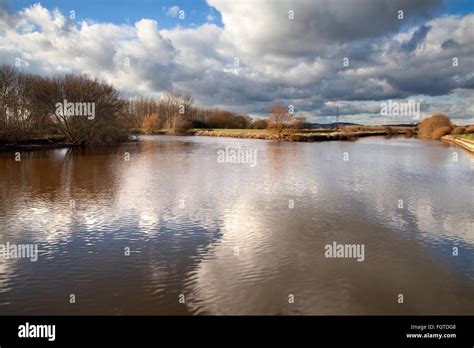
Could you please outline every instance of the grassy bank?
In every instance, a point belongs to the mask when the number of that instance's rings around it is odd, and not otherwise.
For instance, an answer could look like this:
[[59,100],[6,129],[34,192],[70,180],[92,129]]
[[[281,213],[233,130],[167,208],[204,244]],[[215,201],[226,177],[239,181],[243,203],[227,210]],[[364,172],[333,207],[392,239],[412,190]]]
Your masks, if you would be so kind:
[[272,140],[294,141],[307,142],[328,141],[345,140],[354,140],[361,137],[390,135],[401,134],[406,134],[405,128],[402,130],[385,129],[379,126],[364,126],[362,130],[355,129],[353,130],[327,129],[314,129],[292,130],[284,133],[279,137],[276,133],[266,129],[194,129],[192,134],[199,136],[229,137],[236,138],[263,139]]
[[453,144],[474,153],[474,134],[463,134],[459,135],[447,135],[442,137],[441,140],[450,144]]
[[459,135],[459,137],[460,139],[474,142],[474,133],[470,134],[463,134]]
[[[201,136],[222,137],[252,139],[275,140],[301,142],[342,141],[352,141],[362,137],[403,135],[410,137],[417,135],[417,129],[412,126],[372,126],[358,125],[356,126],[346,126],[339,129],[313,129],[287,130],[279,136],[274,131],[267,129],[204,129],[196,128],[190,129],[183,134],[175,134],[172,130],[164,129],[157,129],[147,133],[150,135],[172,135]],[[15,142],[0,142],[0,151],[25,151],[45,149],[51,149],[78,146],[66,142],[64,136],[55,135]],[[474,151],[474,134],[462,134],[454,136],[452,135],[444,136],[442,140],[462,147],[470,151]],[[130,129],[130,133],[136,135],[142,135],[147,134],[140,128]]]
[[[269,129],[218,129],[194,128],[181,135],[209,136],[216,137],[221,137],[240,138],[274,140],[309,142],[343,140],[354,140],[361,137],[374,136],[387,136],[401,134],[406,134],[410,136],[416,133],[414,127],[408,127],[366,126],[359,125],[357,126],[352,126],[341,129],[289,129],[278,135],[276,132]],[[166,135],[175,135],[172,130],[162,129],[158,129],[145,133],[141,128],[131,130],[133,134]]]
[[259,139],[291,141],[314,141],[339,140],[333,135],[338,132],[334,130],[300,130],[284,133],[279,138],[277,134],[267,129],[194,129],[194,135],[201,136],[226,137],[237,138]]

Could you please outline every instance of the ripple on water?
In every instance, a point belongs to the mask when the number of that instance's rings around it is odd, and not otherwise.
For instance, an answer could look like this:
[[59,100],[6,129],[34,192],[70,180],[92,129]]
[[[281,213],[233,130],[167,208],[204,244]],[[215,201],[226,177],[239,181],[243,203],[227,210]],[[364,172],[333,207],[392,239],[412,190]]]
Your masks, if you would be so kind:
[[[433,147],[432,143],[401,139],[365,139],[352,143],[280,143],[237,139],[187,137],[144,137],[140,144],[125,144],[120,150],[101,150],[100,154],[73,152],[67,159],[68,167],[61,167],[62,159],[54,150],[21,161],[25,166],[10,166],[11,159],[0,155],[2,190],[0,206],[0,243],[37,243],[41,252],[37,263],[24,260],[0,260],[0,309],[5,314],[393,314],[474,314],[473,228],[471,207],[474,184],[468,156],[461,152],[456,166],[451,161],[452,150],[447,147]],[[258,150],[257,167],[217,162],[217,151],[228,145],[244,145]],[[334,242],[365,245],[365,262],[358,262],[353,259],[331,259],[324,257],[325,245]],[[417,304],[397,307],[392,299],[400,288]],[[75,293],[82,305],[72,308],[66,305],[70,293]],[[133,161],[125,162],[118,154],[124,150],[133,152]],[[460,247],[459,257],[452,257],[452,246]],[[185,306],[177,301],[182,293],[186,298]],[[290,294],[296,296],[294,305],[287,302]],[[343,161],[343,152],[350,153],[350,161]]]

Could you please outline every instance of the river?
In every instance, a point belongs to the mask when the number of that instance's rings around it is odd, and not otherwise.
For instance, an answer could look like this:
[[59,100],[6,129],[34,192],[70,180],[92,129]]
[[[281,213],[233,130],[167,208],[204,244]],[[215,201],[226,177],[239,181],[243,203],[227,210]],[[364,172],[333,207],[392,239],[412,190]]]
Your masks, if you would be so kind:
[[[200,137],[141,136],[139,142],[103,149],[63,149],[22,153],[17,162],[13,153],[0,153],[0,245],[35,245],[38,249],[37,259],[0,256],[0,314],[409,314],[474,314],[474,157],[466,151],[437,142],[413,139],[373,137],[351,142],[291,143],[261,140]],[[364,258],[326,256],[326,247],[334,244],[363,246]]]

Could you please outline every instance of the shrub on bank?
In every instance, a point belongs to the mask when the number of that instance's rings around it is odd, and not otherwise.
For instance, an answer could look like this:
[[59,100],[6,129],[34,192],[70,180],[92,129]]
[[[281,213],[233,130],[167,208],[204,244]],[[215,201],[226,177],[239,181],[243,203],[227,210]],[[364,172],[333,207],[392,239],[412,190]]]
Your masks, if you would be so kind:
[[190,121],[183,118],[179,118],[175,123],[173,128],[172,129],[172,133],[175,135],[186,135],[188,131],[192,128],[192,125]]
[[264,119],[259,119],[254,122],[254,129],[266,129],[268,126],[268,120]]
[[142,122],[141,128],[145,134],[153,134],[154,130],[158,129],[159,127],[159,118],[157,114],[153,113],[152,114],[145,116]]
[[388,135],[390,136],[396,134],[396,133],[393,128],[389,126],[385,126],[384,129],[384,130],[387,134]]
[[431,135],[431,138],[437,140],[441,139],[442,136],[448,135],[452,133],[453,128],[448,126],[444,126],[446,127],[442,127],[435,129]]
[[[446,134],[448,134],[452,131],[453,127],[450,118],[442,114],[437,114],[425,119],[419,124],[418,129],[418,136],[422,138],[429,138],[438,139],[440,138],[439,134],[448,132],[448,128],[450,132]],[[443,130],[436,131],[441,128],[443,128]]]
[[466,127],[455,127],[451,133],[451,135],[457,135],[464,134],[466,130]]
[[467,134],[469,134],[474,133],[474,125],[471,125],[466,128],[464,133]]

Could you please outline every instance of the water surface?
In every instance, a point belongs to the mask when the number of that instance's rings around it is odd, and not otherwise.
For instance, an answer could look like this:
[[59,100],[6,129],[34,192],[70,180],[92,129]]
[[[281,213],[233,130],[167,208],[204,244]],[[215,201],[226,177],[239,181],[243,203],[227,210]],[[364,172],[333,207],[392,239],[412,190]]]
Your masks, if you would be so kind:
[[[37,263],[26,259],[0,259],[0,314],[474,314],[474,169],[468,152],[436,142],[399,138],[368,138],[353,142],[296,143],[224,138],[151,136],[115,149],[75,150],[57,150],[23,153],[19,163],[11,152],[0,154],[0,243],[38,244],[40,251]],[[352,258],[328,258],[324,257],[325,245],[334,242],[365,245],[365,259],[362,263]],[[257,166],[240,163],[218,163],[218,152],[227,146],[256,150]],[[76,304],[69,303],[71,293],[76,296]],[[400,293],[404,296],[404,304],[396,302]],[[453,256],[453,248],[458,248],[458,256]],[[181,293],[185,303],[179,303]]]

